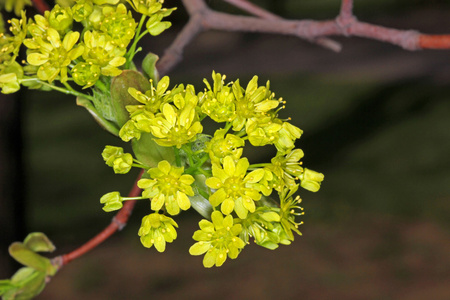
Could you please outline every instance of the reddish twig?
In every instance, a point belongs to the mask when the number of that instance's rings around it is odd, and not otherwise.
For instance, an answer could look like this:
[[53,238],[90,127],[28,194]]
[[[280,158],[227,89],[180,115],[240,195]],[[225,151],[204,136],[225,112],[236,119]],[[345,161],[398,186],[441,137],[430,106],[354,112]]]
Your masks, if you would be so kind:
[[43,15],[45,12],[46,11],[50,10],[50,8],[48,4],[43,0],[32,0],[33,5],[39,13]]
[[[268,20],[283,20],[283,18],[264,9],[246,0],[223,0],[255,16]],[[315,38],[309,39],[309,41],[316,44],[335,52],[340,52],[342,47],[341,48],[341,44],[331,39],[323,37],[318,37],[320,38]]]
[[308,20],[287,20],[271,13],[246,0],[223,0],[225,1],[253,15],[254,16],[240,16],[217,12],[212,10],[205,4],[205,0],[181,0],[191,18],[188,23],[183,29],[172,44],[166,51],[156,67],[164,75],[181,61],[184,48],[201,32],[207,30],[213,30],[266,33],[292,35],[334,50],[339,51],[341,46],[326,36],[353,36],[362,37],[394,44],[406,50],[435,49],[450,49],[450,35],[426,35],[413,30],[402,30],[384,27],[373,24],[358,21],[353,14],[353,0],[342,0],[339,15],[333,20],[320,21]]
[[[136,200],[131,200],[125,202],[122,208],[116,215],[112,220],[110,224],[101,232],[95,236],[90,240],[78,248],[71,252],[57,257],[53,259],[54,264],[60,268],[75,259],[83,255],[96,247],[108,238],[117,231],[123,229],[126,225],[135,205]],[[138,197],[141,191],[137,186],[137,182],[141,177],[145,170],[142,170],[133,186],[133,187],[128,196],[131,197]]]

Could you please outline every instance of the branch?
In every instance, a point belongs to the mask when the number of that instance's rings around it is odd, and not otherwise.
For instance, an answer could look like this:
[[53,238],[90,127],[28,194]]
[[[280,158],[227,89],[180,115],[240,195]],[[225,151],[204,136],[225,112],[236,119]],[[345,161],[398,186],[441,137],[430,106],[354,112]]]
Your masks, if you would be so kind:
[[44,15],[45,11],[51,10],[50,9],[49,5],[44,1],[46,0],[32,0],[33,5],[38,12],[43,15]]
[[353,0],[342,0],[339,14],[335,19],[322,21],[306,20],[286,20],[246,0],[222,0],[254,16],[240,16],[214,11],[207,6],[204,0],[181,0],[191,18],[172,44],[165,52],[157,66],[161,74],[165,74],[181,61],[184,49],[201,31],[212,30],[267,33],[295,36],[338,52],[342,48],[338,43],[326,37],[333,36],[362,37],[385,42],[399,46],[406,50],[437,49],[450,49],[450,35],[427,35],[414,30],[400,30],[358,21],[353,14]]
[[[223,0],[255,16],[268,20],[283,20],[283,18],[264,9],[246,0]],[[340,52],[342,47],[341,48],[341,44],[329,38],[319,37],[320,38],[315,38],[308,40],[311,42],[335,52]]]
[[[120,211],[116,215],[111,222],[106,228],[83,245],[71,252],[70,253],[59,256],[52,259],[53,263],[60,269],[65,265],[77,258],[83,255],[96,247],[100,244],[107,239],[118,230],[122,230],[126,225],[135,205],[136,200],[131,200],[126,202]],[[142,170],[135,182],[132,189],[127,197],[135,197],[139,196],[141,190],[137,186],[137,182],[141,177],[145,170]]]

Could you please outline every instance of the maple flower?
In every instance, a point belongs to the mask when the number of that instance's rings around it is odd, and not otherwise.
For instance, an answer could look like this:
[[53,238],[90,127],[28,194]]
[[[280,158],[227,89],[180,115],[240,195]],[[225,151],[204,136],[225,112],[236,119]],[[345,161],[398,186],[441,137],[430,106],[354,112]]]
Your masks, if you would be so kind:
[[199,97],[201,105],[202,112],[208,115],[210,118],[219,123],[224,122],[230,122],[234,119],[236,115],[235,110],[235,98],[232,90],[230,86],[224,85],[225,74],[223,76],[219,73],[215,73],[214,70],[212,74],[213,80],[213,88],[205,78],[204,82],[208,89],[203,93],[199,93]]
[[220,163],[226,156],[230,156],[236,161],[241,157],[245,143],[243,139],[233,134],[229,134],[225,135],[227,131],[224,129],[220,129],[215,132],[213,137],[210,141],[206,143],[206,152],[208,152],[212,163]]
[[186,92],[184,95],[180,94],[175,95],[173,104],[165,103],[162,107],[162,112],[157,114],[154,119],[151,120],[151,132],[155,137],[155,142],[161,146],[167,146],[165,147],[175,146],[180,149],[183,144],[185,144],[195,139],[196,135],[202,132],[203,128],[198,118],[196,108],[198,100],[197,95]]
[[211,215],[212,222],[204,219],[199,222],[200,230],[194,231],[193,239],[199,242],[191,246],[189,250],[190,254],[195,256],[205,254],[203,261],[203,265],[208,268],[215,266],[219,267],[226,261],[227,257],[234,259],[236,258],[245,244],[238,236],[242,230],[242,226],[239,224],[234,224],[233,217],[229,215],[225,217],[218,211],[214,211]]
[[263,117],[270,111],[274,109],[279,105],[280,101],[273,99],[274,94],[269,90],[269,82],[267,82],[266,86],[258,86],[258,77],[254,76],[247,86],[245,90],[241,87],[238,80],[233,83],[232,87],[236,102],[236,116],[233,121],[233,130],[240,131],[246,124],[249,119]]
[[125,5],[120,4],[115,7],[111,6],[105,6],[102,11],[104,19],[98,24],[100,25],[98,29],[102,32],[110,36],[113,43],[121,48],[126,48],[135,35],[135,31],[137,24],[131,14],[131,11],[127,11]]
[[40,37],[31,39],[24,42],[27,47],[33,51],[27,56],[27,60],[31,65],[38,66],[37,76],[39,79],[51,82],[56,79],[57,76],[60,75],[60,81],[65,83],[68,79],[68,67],[72,61],[82,55],[84,48],[82,45],[75,46],[80,36],[79,32],[68,32],[61,41],[60,35],[56,29],[48,28],[46,37],[47,41]]
[[91,62],[101,68],[101,74],[107,76],[118,76],[123,72],[118,67],[122,66],[126,61],[125,54],[127,49],[116,46],[109,36],[100,33],[96,31],[85,31],[84,36],[85,50],[83,54],[83,57],[86,62]]
[[119,192],[111,192],[102,196],[100,200],[100,203],[104,204],[103,210],[107,212],[109,212],[121,209],[123,207],[122,198]]
[[142,243],[145,248],[150,248],[154,245],[158,252],[165,252],[166,243],[170,243],[177,238],[177,233],[175,227],[178,227],[177,223],[171,218],[161,214],[153,213],[143,217],[140,229],[139,228],[138,234]]
[[221,205],[221,211],[226,215],[230,214],[234,209],[240,219],[245,219],[249,211],[254,213],[255,209],[255,205],[254,201],[260,200],[261,194],[256,184],[264,177],[264,169],[258,169],[247,174],[249,163],[247,158],[239,159],[236,164],[232,156],[226,156],[223,161],[223,168],[217,164],[212,164],[212,174],[214,175],[206,180],[206,185],[211,188],[216,190],[209,198],[210,203],[214,207]]
[[159,210],[164,206],[168,213],[172,215],[177,215],[180,211],[180,209],[185,210],[189,209],[191,205],[188,196],[193,196],[194,194],[191,184],[194,182],[194,178],[188,174],[183,174],[184,168],[171,166],[169,162],[164,160],[159,162],[157,168],[151,168],[148,173],[152,179],[140,179],[138,182],[138,187],[144,189],[142,195],[143,197],[152,199],[151,204],[151,209],[155,211]]

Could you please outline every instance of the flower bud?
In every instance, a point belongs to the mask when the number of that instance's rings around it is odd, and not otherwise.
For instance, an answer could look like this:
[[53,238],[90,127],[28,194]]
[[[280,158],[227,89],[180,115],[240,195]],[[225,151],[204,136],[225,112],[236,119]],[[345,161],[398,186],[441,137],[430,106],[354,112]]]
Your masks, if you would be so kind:
[[57,3],[51,11],[48,20],[51,27],[63,33],[68,31],[71,29],[73,22],[72,11],[69,7],[65,8],[60,7]]
[[101,197],[100,202],[100,203],[104,204],[103,210],[107,212],[109,212],[121,209],[123,206],[122,201],[122,197],[121,197],[119,192],[110,192]]
[[324,175],[315,171],[305,168],[303,173],[300,177],[301,183],[300,185],[304,188],[308,190],[313,192],[317,192],[320,188],[320,184],[324,179]]

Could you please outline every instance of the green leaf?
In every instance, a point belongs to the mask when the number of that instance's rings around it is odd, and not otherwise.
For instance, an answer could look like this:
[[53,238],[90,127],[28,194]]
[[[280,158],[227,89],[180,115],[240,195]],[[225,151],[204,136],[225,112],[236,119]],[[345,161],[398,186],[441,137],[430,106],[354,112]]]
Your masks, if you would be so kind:
[[105,119],[97,110],[92,103],[92,102],[84,98],[79,97],[78,96],[76,101],[77,105],[83,107],[88,110],[88,111],[94,118],[97,123],[104,129],[114,135],[117,136],[119,135],[119,129],[117,125],[112,122]]
[[43,233],[38,232],[34,232],[27,235],[25,239],[23,244],[31,250],[35,252],[52,252],[56,249],[55,247],[48,237]]
[[49,259],[42,256],[29,249],[29,248],[22,243],[18,242],[14,242],[14,243],[10,245],[9,250],[10,255],[17,261],[22,264],[26,266],[45,273],[46,274],[52,275],[56,273],[56,267],[52,265]]
[[154,81],[155,83],[159,81],[159,74],[156,68],[156,62],[158,61],[159,57],[159,56],[153,53],[148,53],[144,59],[142,63],[142,68],[146,76]]
[[40,272],[32,268],[26,267],[18,270],[13,276],[10,282],[12,287],[2,295],[2,300],[27,300],[33,298],[41,292],[45,286],[46,282],[46,275],[44,272]]
[[146,165],[150,167],[157,167],[159,162],[165,160],[173,165],[175,161],[175,156],[173,148],[169,147],[164,147],[160,146],[153,140],[153,136],[149,133],[142,133],[140,140],[134,139],[132,141],[132,148],[135,155],[138,160]]
[[140,103],[136,100],[128,93],[128,89],[131,87],[143,92],[150,90],[151,86],[149,82],[141,73],[131,70],[125,70],[118,76],[113,78],[111,85],[111,102],[114,110],[117,123],[120,128],[129,120],[129,113],[126,109],[126,105],[139,105]]

